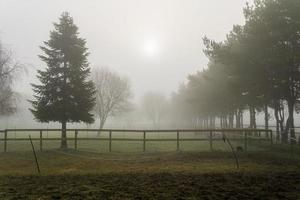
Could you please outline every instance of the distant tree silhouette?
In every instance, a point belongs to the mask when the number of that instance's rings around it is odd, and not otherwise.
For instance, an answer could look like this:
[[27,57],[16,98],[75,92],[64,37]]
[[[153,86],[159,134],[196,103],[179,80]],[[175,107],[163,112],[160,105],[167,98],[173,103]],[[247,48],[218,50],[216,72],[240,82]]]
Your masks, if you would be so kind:
[[141,104],[143,112],[144,112],[148,119],[150,119],[152,122],[154,127],[157,128],[158,128],[163,117],[166,113],[168,109],[168,104],[166,98],[163,94],[155,92],[148,92],[142,97],[141,102]]
[[12,53],[2,45],[1,40],[0,43],[0,115],[3,116],[9,115],[15,112],[16,110],[16,95],[12,88],[13,80],[18,74],[17,72],[21,69],[22,65],[21,65],[17,62],[15,60]]
[[122,77],[118,74],[105,68],[95,69],[92,73],[92,77],[96,90],[95,96],[96,96],[95,112],[99,118],[99,128],[102,129],[108,117],[127,111],[130,109],[129,99],[132,95],[130,85],[128,79]]

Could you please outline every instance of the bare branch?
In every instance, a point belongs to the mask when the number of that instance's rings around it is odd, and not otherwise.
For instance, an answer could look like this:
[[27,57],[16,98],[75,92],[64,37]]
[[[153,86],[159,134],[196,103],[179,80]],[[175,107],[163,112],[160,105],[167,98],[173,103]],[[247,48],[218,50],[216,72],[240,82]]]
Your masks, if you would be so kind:
[[109,116],[112,116],[128,110],[129,100],[131,96],[131,90],[130,85],[128,79],[120,77],[116,72],[112,72],[105,68],[100,68],[102,69],[97,69],[92,72],[92,76],[94,83],[96,91],[96,100],[95,113],[99,116],[100,120],[100,128],[103,127],[106,120]]

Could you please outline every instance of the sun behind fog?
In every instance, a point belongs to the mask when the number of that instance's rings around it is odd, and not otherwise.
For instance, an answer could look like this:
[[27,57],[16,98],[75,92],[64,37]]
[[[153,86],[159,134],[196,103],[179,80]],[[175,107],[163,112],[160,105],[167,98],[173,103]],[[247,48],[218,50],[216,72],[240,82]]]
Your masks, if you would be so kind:
[[149,38],[145,40],[144,45],[144,51],[146,55],[146,56],[153,57],[158,55],[159,54],[160,48],[158,40],[154,38]]

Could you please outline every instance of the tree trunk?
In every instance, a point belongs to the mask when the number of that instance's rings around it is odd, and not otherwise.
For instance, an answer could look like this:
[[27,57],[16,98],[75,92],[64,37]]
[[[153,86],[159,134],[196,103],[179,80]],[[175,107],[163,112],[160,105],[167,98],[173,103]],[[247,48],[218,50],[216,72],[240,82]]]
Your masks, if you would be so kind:
[[288,143],[288,134],[290,127],[289,129],[290,125],[290,117],[288,117],[286,122],[286,126],[284,131],[282,133],[281,138],[283,143]]
[[102,120],[100,120],[100,124],[99,128],[100,130],[103,129],[104,125],[105,122]]
[[[250,128],[252,129],[256,129],[256,114],[255,107],[251,105],[250,105],[249,109],[250,119]],[[250,135],[254,135],[253,134],[256,136],[258,136],[258,133],[255,131],[252,132],[251,130]]]
[[243,128],[243,113],[241,109],[239,109],[241,108],[237,109],[236,114],[236,128]]
[[221,114],[219,118],[220,120],[220,128],[223,128],[223,121],[222,116]]
[[66,149],[67,147],[67,142],[66,127],[66,122],[64,122],[66,121],[62,122],[62,128],[61,143],[61,149]]
[[231,111],[229,114],[229,127],[232,128],[233,128],[234,120],[234,112]]
[[236,128],[240,128],[241,126],[240,127],[240,122],[241,118],[240,120],[240,114],[238,110],[236,110],[235,113],[236,125],[235,123],[236,127]]
[[265,125],[265,129],[269,129],[269,118],[268,107],[266,104],[264,107],[264,115]]
[[279,110],[278,106],[279,107],[277,103],[275,103],[274,108],[274,114],[276,122],[276,141],[280,141],[280,137],[279,124]]
[[278,112],[279,116],[279,124],[281,135],[281,137],[283,133],[284,135],[284,124],[285,116],[284,111],[285,111],[283,102],[281,100],[278,105],[279,107],[277,108],[279,108]]
[[285,121],[284,112],[284,106],[283,108],[279,110],[279,117],[280,121],[279,119],[280,131],[283,132],[284,130],[284,119]]
[[244,118],[243,111],[241,110],[239,110],[240,124],[240,128],[244,128]]
[[253,128],[253,117],[252,106],[250,106],[249,109],[249,113],[250,121],[249,128]]
[[250,128],[255,129],[256,129],[256,112],[254,106],[251,105],[249,109],[250,115]]
[[295,105],[294,101],[289,101],[288,104],[289,120],[289,127],[290,131],[291,143],[294,144],[296,143],[296,139],[294,125],[294,105]]
[[99,129],[100,129],[97,134],[97,136],[100,136],[101,132],[100,130],[102,130],[104,126],[105,120],[101,120],[100,118],[99,122],[100,121]]
[[252,128],[253,127],[253,123],[252,110],[251,105],[249,108],[249,115],[250,119],[249,128]]
[[254,107],[253,108],[253,128],[256,129],[257,128],[256,119],[256,111]]

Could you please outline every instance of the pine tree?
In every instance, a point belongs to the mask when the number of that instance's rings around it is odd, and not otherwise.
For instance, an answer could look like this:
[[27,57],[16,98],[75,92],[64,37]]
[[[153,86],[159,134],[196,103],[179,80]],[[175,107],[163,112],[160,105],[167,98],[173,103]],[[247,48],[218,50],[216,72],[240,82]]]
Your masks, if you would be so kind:
[[90,112],[93,108],[95,103],[94,93],[95,93],[93,82],[89,80],[90,70],[87,58],[88,54],[86,46],[86,41],[78,36],[78,27],[74,24],[71,16],[65,11],[61,16],[58,23],[54,23],[54,30],[50,32],[50,39],[44,42],[44,46],[40,47],[44,54],[39,56],[41,60],[47,64],[47,68],[43,71],[38,69],[38,78],[41,83],[40,85],[32,84],[35,100],[31,101],[33,108],[30,109],[37,121],[42,122],[60,122],[62,125],[61,148],[67,148],[66,126],[67,122],[80,122],[91,123],[94,121],[93,116]]

